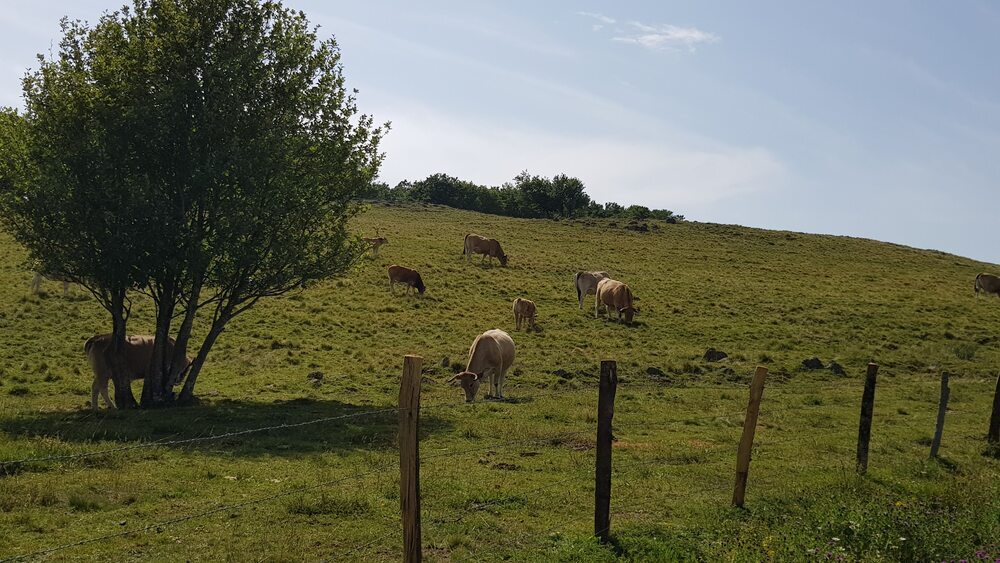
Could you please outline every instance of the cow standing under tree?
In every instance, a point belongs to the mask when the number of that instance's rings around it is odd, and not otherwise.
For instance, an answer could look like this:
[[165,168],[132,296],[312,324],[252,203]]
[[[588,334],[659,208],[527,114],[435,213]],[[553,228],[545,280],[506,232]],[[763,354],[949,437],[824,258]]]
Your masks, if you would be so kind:
[[464,242],[463,254],[466,258],[467,262],[471,261],[472,254],[483,254],[483,263],[488,257],[491,263],[493,258],[497,258],[502,266],[506,266],[508,262],[508,257],[503,251],[498,241],[470,233],[466,235]]
[[372,255],[372,257],[378,257],[381,246],[389,244],[388,238],[381,236],[372,238],[370,237],[363,237],[362,241],[368,245]]
[[58,281],[62,283],[64,297],[69,295],[69,280],[60,277],[55,275],[46,274],[36,271],[34,274],[31,284],[31,291],[34,295],[40,293],[43,279],[48,279],[52,281]]
[[[113,409],[117,406],[111,401],[108,391],[108,383],[112,376],[111,365],[115,358],[111,358],[112,334],[101,334],[90,338],[85,342],[84,350],[94,374],[94,380],[92,384],[91,406],[94,411],[98,411],[98,395],[103,397],[108,407]],[[121,354],[120,362],[126,369],[128,380],[144,379],[153,356],[155,336],[147,335],[134,335],[126,338]],[[191,358],[185,358],[184,367],[175,380],[170,382],[171,388],[181,382],[192,362]],[[174,338],[168,338],[165,350],[168,356],[173,354],[175,343]]]
[[974,286],[974,292],[978,298],[980,291],[988,295],[991,293],[1000,297],[1000,278],[994,275],[983,273],[979,273],[975,279]]

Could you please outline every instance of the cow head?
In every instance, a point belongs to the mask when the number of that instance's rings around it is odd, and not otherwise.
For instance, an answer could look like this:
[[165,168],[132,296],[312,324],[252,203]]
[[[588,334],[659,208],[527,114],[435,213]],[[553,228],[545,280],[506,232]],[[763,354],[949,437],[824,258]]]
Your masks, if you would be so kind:
[[624,314],[624,319],[627,325],[633,323],[634,314],[638,312],[638,309],[633,307],[625,307],[618,309],[619,314]]
[[447,381],[450,382],[458,380],[466,395],[466,402],[474,402],[480,386],[481,382],[480,376],[474,372],[464,371],[457,374]]
[[425,286],[421,278],[418,277],[414,284],[414,286],[417,290],[419,294],[423,294],[425,291]]
[[508,262],[508,256],[502,253],[499,257],[500,264],[503,266],[506,266]]
[[173,380],[169,382],[171,387],[178,385],[186,378],[193,362],[189,357],[185,357],[185,364],[182,370],[177,374]]

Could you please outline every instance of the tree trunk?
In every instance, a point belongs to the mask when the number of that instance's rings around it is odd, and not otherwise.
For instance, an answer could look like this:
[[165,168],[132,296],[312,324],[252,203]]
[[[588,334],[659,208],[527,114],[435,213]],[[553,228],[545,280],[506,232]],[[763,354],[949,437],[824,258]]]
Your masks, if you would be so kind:
[[194,399],[194,395],[193,391],[200,371],[211,348],[224,329],[225,325],[229,319],[228,317],[223,317],[214,323],[210,331],[206,337],[197,355],[193,361],[180,395],[179,401],[183,403],[189,403]]
[[180,381],[180,377],[185,367],[185,360],[187,356],[187,351],[194,319],[197,312],[197,305],[202,285],[202,279],[200,275],[194,282],[183,320],[177,335],[173,356],[170,365],[170,371],[167,377],[167,387],[171,394],[174,385]]
[[143,389],[141,397],[141,407],[146,408],[162,406],[169,401],[169,387],[166,383],[170,372],[168,363],[171,357],[166,353],[175,301],[173,293],[173,285],[168,284],[161,287],[157,298],[156,325],[153,352],[146,370]]
[[111,301],[111,312],[113,321],[112,344],[105,352],[105,358],[112,371],[112,379],[115,385],[115,404],[118,409],[132,409],[138,406],[131,389],[131,379],[124,360],[124,350],[126,337],[125,294],[125,289],[114,292]]

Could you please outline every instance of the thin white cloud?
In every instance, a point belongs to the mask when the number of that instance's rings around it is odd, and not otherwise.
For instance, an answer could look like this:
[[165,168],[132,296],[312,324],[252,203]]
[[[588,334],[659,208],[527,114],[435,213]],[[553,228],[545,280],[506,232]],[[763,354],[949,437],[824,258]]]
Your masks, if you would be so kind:
[[699,45],[717,42],[720,38],[715,34],[692,27],[682,27],[668,24],[654,25],[649,25],[634,21],[629,23],[632,30],[612,39],[616,41],[636,45],[652,50],[669,50],[679,48],[685,48],[693,53]]
[[617,23],[615,19],[599,13],[587,12],[579,11],[574,13],[578,15],[595,19],[603,24],[612,24]]
[[381,147],[388,154],[379,176],[391,185],[403,179],[416,180],[441,172],[486,185],[499,185],[526,169],[533,173],[549,176],[565,173],[583,180],[591,197],[598,201],[617,201],[623,204],[637,203],[652,207],[669,208],[681,213],[696,206],[706,206],[735,197],[769,191],[783,185],[787,177],[786,167],[772,152],[764,148],[699,143],[689,144],[671,139],[650,139],[644,140],[564,134],[534,129],[499,119],[472,118],[398,101],[374,112],[382,119],[390,119],[394,126]]

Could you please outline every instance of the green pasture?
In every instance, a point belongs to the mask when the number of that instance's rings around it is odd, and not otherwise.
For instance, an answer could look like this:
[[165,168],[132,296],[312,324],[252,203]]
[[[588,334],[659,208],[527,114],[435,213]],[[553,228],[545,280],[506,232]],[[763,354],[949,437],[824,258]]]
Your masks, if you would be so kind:
[[[41,295],[30,295],[22,248],[0,235],[0,460],[70,456],[116,448],[109,454],[0,465],[0,559],[94,539],[41,556],[39,560],[260,561],[398,559],[402,543],[394,408],[405,353],[424,357],[421,441],[424,556],[431,561],[581,561],[944,560],[1000,558],[1000,459],[983,454],[994,386],[1000,370],[1000,298],[974,298],[973,279],[981,271],[1000,273],[1000,267],[951,255],[865,240],[696,223],[654,224],[644,234],[607,221],[522,220],[426,206],[374,207],[355,220],[358,234],[388,237],[379,257],[363,259],[349,276],[262,303],[226,328],[198,381],[199,406],[161,410],[90,413],[90,372],[83,354],[84,340],[111,327],[106,313],[77,286],[64,298],[59,283],[47,282]],[[611,545],[593,541],[593,470],[599,361],[617,359],[620,381],[616,403]],[[491,327],[509,331],[517,344],[516,364],[507,379],[508,402],[464,403],[461,390],[444,382],[464,365],[472,338]],[[579,311],[573,284],[574,272],[601,269],[630,284],[641,310],[633,327],[594,317],[593,295]],[[750,377],[758,364],[769,368],[750,473],[746,510],[730,508],[737,446]],[[879,363],[869,474],[859,478],[853,470],[864,365]],[[499,239],[511,260],[507,268],[465,262],[462,240],[469,231]],[[428,290],[424,296],[390,295],[385,269],[393,262],[420,270]],[[940,460],[928,460],[942,370],[953,377]],[[515,333],[510,301],[519,296],[536,301],[540,331]],[[152,306],[137,296],[129,332],[152,332]],[[804,358],[842,364],[846,374],[802,368]],[[702,360],[710,346],[730,355],[719,363]],[[215,437],[270,426],[273,430]],[[160,441],[157,447],[123,448]]]

